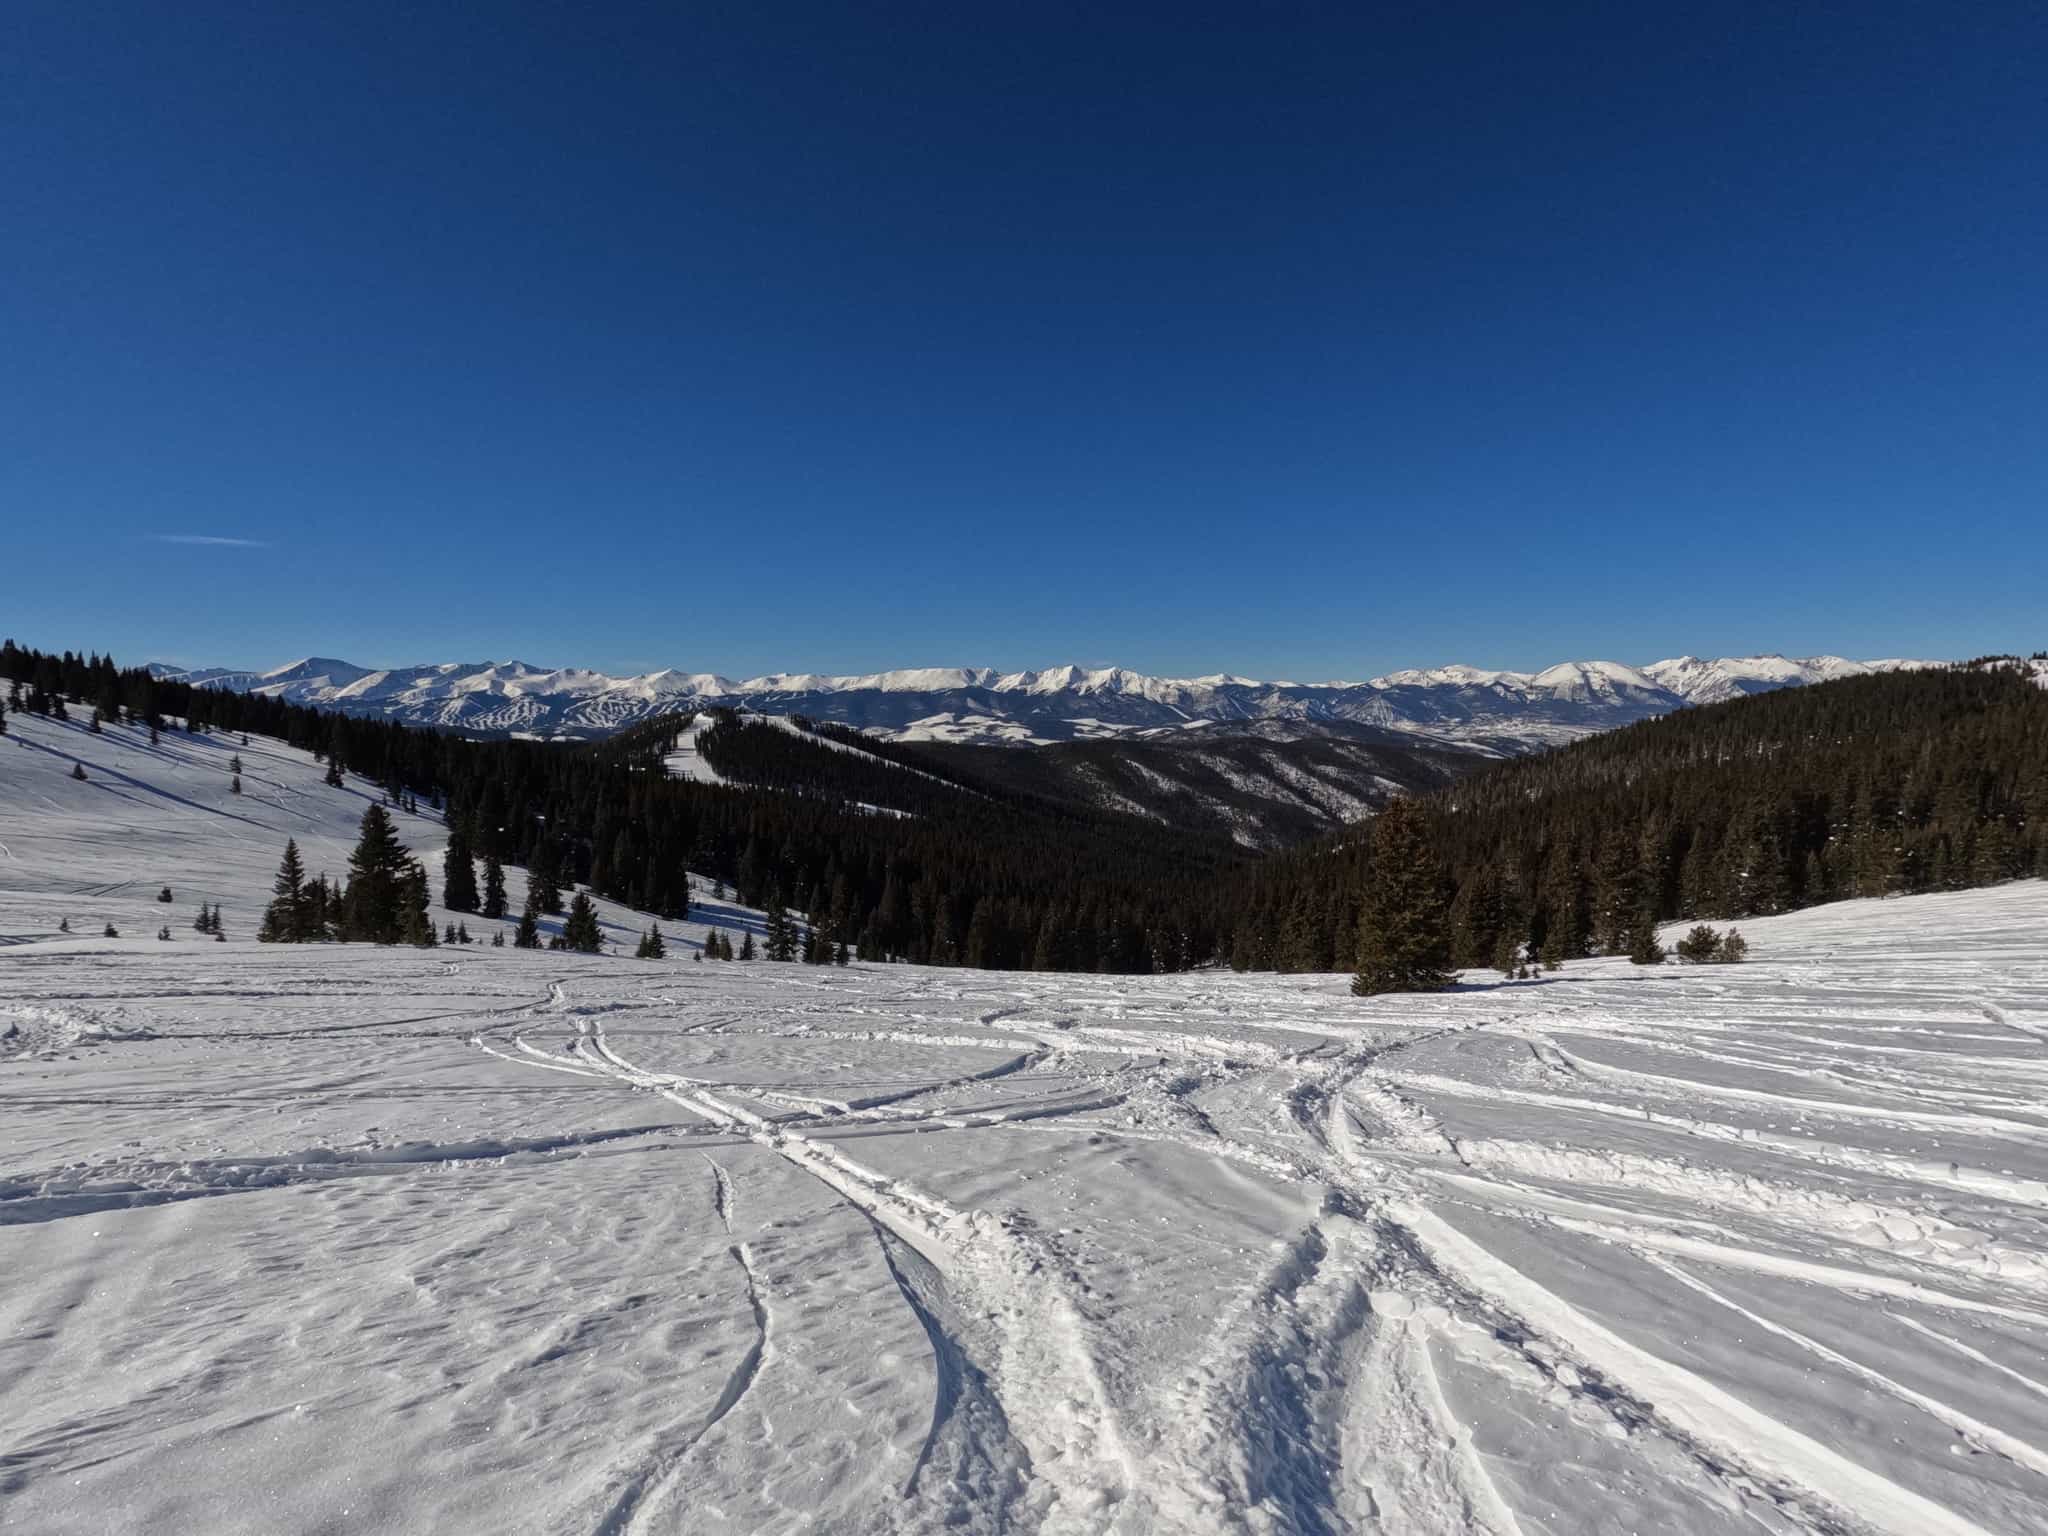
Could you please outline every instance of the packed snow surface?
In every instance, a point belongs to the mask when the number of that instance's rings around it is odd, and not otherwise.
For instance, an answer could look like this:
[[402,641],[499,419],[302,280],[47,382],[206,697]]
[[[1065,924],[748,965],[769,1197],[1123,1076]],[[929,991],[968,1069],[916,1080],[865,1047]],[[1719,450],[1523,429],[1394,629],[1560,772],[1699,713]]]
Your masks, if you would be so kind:
[[[696,964],[692,923],[664,963],[480,948],[263,947],[247,935],[287,828],[329,868],[365,797],[288,748],[166,733],[162,747],[16,716],[0,755],[0,1529],[37,1532],[738,1532],[2011,1533],[2048,1530],[2048,886],[1833,906],[1745,925],[1751,964],[1690,970],[1591,960],[1527,984],[1478,976],[1444,996],[1352,999],[1341,977],[1017,975],[904,967]],[[231,940],[152,939],[160,884],[227,904]],[[223,793],[228,751],[245,758],[245,795]],[[416,849],[430,846],[425,816],[398,818]]]

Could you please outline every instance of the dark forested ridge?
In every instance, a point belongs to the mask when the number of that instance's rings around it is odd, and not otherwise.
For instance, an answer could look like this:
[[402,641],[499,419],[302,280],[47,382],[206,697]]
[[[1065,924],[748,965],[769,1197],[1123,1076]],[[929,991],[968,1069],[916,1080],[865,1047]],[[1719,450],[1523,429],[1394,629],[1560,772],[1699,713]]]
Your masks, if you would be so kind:
[[[1425,799],[1427,834],[1452,903],[1454,964],[1488,965],[1505,933],[1522,940],[1532,958],[1626,952],[1643,924],[1685,917],[1722,918],[1768,914],[1842,898],[1963,888],[2048,871],[2048,691],[2037,685],[2036,668],[2015,658],[1984,658],[1954,667],[1853,678],[1678,712],[1479,773]],[[1350,969],[1371,853],[1370,824],[1266,860],[1242,877],[1229,957],[1239,968]]]
[[1399,794],[1427,793],[1497,760],[1473,751],[1364,726],[1330,726],[1318,734],[1286,740],[1229,732],[1223,729],[1170,733],[1147,739],[1117,738],[1020,748],[982,745],[920,744],[912,749],[921,764],[990,786],[999,786],[1073,804],[1121,810],[1188,832],[1205,832],[1258,852],[1282,848],[1358,820]]
[[1002,968],[1150,971],[1196,965],[1217,951],[1220,880],[1236,858],[1227,842],[1002,789],[947,782],[944,768],[910,772],[878,753],[848,751],[775,727],[728,719],[704,733],[699,750],[733,784],[701,784],[669,778],[661,764],[685,720],[659,719],[592,746],[479,740],[182,684],[93,655],[43,653],[0,645],[0,675],[22,709],[184,719],[198,729],[257,732],[308,750],[445,814],[474,853],[665,916],[681,916],[687,901],[686,869],[727,882],[748,905],[797,907],[826,938],[857,947],[860,956]]

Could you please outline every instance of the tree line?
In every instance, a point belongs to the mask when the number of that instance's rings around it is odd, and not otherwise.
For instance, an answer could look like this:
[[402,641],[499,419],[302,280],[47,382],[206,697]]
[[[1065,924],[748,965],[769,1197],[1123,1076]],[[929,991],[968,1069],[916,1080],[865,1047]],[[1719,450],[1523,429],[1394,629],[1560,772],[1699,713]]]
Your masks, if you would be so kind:
[[1375,884],[1376,843],[1401,838],[1400,860],[1413,862],[1410,902],[1442,902],[1445,967],[1493,966],[1511,952],[1539,963],[1643,949],[1663,921],[1764,916],[1838,899],[1960,889],[2048,871],[2048,695],[2015,658],[1988,658],[1951,667],[1846,679],[1685,710],[1475,774],[1378,820],[1268,859],[1243,874],[1227,956],[1236,968],[1317,971],[1353,969]]

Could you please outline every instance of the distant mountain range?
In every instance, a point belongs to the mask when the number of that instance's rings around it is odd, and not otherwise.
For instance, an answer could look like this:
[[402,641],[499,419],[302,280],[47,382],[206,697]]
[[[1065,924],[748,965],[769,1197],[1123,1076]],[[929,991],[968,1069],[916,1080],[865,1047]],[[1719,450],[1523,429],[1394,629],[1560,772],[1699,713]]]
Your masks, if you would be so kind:
[[480,735],[595,738],[660,714],[723,706],[837,722],[896,740],[1011,745],[1201,733],[1286,740],[1320,736],[1436,743],[1505,756],[1540,749],[1681,708],[1845,676],[1938,665],[1930,661],[1761,656],[1713,659],[1679,657],[1638,667],[1605,661],[1569,661],[1532,674],[1455,666],[1395,672],[1363,682],[1262,682],[1226,675],[1178,679],[1072,666],[1004,674],[991,669],[932,668],[847,676],[776,674],[736,681],[712,674],[665,670],[629,677],[508,662],[448,663],[373,669],[330,658],[311,657],[271,671],[154,667],[160,675],[322,707]]

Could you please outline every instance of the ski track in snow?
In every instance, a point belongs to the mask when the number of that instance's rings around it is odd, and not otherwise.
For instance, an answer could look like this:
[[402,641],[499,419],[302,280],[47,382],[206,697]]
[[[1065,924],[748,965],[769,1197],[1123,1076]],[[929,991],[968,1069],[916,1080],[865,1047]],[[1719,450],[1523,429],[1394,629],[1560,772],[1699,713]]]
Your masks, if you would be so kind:
[[[1580,961],[1535,985],[1475,981],[1444,996],[1351,999],[1341,977],[1073,976],[695,963],[702,923],[666,925],[677,959],[654,964],[544,952],[260,947],[248,941],[284,834],[333,871],[366,798],[288,747],[167,734],[159,749],[24,717],[0,750],[0,1394],[0,1527],[42,1531],[343,1529],[1147,1533],[1529,1535],[1638,1530],[1913,1536],[2048,1528],[2048,886],[1846,905],[1747,924],[1752,964],[1699,970]],[[200,899],[227,903],[232,941],[195,943],[188,915]],[[401,835],[432,856],[432,821],[402,816]],[[245,795],[224,797],[228,752],[244,755]],[[605,906],[622,935],[645,919]]]

